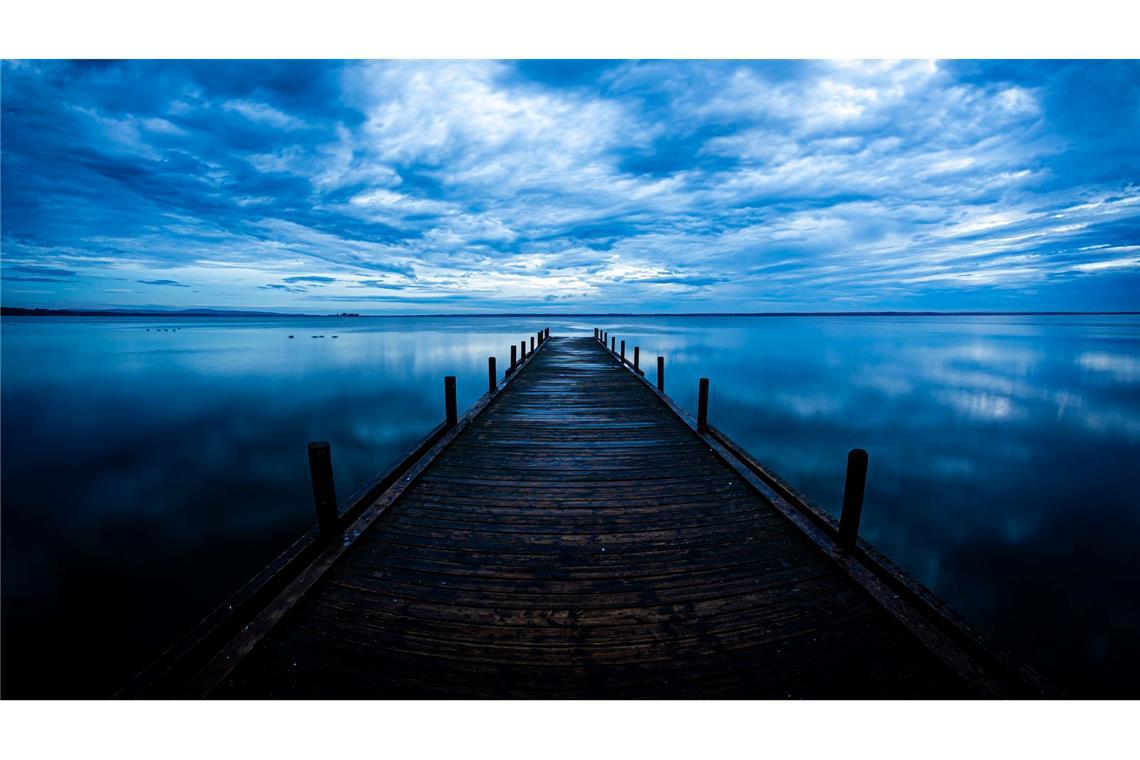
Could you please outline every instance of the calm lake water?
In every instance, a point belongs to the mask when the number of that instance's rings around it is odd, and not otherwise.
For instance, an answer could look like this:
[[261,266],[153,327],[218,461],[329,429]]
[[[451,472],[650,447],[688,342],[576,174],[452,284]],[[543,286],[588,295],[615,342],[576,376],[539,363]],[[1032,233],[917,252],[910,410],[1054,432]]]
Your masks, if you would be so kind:
[[1135,696],[1140,667],[1140,575],[1135,570],[1140,523],[1140,317],[823,318],[209,318],[4,318],[2,329],[2,596],[3,696],[108,696],[313,523],[305,442],[330,440],[339,494],[345,496],[443,418],[442,376],[456,374],[461,411],[486,389],[486,356],[509,363],[509,345],[547,325],[553,335],[590,334],[595,324],[640,347],[651,378],[656,354],[666,355],[667,393],[694,411],[698,376],[711,379],[710,420],[820,505],[837,514],[847,450],[866,447],[871,460],[862,534],[979,626],[1075,696]]

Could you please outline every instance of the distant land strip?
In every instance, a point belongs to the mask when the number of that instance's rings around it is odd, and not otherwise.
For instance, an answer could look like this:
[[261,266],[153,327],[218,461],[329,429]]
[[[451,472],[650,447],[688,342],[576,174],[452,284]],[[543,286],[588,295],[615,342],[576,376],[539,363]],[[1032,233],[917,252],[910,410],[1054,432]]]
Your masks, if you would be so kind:
[[791,312],[699,312],[677,313],[649,312],[515,312],[364,314],[346,312],[331,314],[299,313],[210,309],[163,310],[159,309],[121,309],[87,310],[5,307],[0,307],[0,316],[101,317],[266,317],[289,318],[343,317],[364,318],[517,318],[650,317],[925,317],[978,316],[1109,316],[1140,315],[1140,311],[813,311]]

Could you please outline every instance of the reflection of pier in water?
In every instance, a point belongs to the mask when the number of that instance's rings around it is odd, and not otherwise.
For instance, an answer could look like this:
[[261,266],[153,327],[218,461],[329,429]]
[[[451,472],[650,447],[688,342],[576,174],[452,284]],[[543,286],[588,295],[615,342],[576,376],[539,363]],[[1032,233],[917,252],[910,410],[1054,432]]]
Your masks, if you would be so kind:
[[548,329],[511,348],[511,365],[501,381],[491,358],[487,392],[461,420],[456,410],[454,378],[445,378],[446,420],[394,465],[337,507],[327,444],[309,445],[319,524],[138,677],[122,696],[331,697],[874,697],[1056,696],[1054,689],[1024,665],[997,651],[934,596],[857,537],[866,453],[851,452],[842,517],[838,525],[707,423],[708,380],[701,380],[697,420],[691,419],[664,394],[664,358],[657,357],[656,387],[645,379],[638,350],[597,329],[591,338],[550,338]]

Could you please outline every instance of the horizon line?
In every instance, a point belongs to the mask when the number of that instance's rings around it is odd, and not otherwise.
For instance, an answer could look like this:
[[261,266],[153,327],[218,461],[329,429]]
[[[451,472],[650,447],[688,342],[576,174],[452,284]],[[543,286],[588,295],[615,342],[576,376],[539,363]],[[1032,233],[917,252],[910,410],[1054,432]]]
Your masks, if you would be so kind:
[[978,310],[948,311],[922,310],[814,311],[740,312],[451,312],[370,314],[354,312],[321,313],[209,308],[168,309],[154,308],[59,309],[40,307],[16,307],[0,306],[0,316],[123,317],[255,317],[366,318],[454,317],[459,318],[550,317],[554,318],[605,317],[822,317],[925,316],[1115,316],[1140,315],[1140,310],[1130,311],[1098,310],[1018,310],[1012,311]]

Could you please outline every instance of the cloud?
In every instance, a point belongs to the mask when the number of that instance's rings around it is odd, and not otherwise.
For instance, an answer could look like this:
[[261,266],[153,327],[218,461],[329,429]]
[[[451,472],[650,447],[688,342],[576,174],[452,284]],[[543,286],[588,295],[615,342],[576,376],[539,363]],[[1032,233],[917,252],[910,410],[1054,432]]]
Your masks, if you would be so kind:
[[290,284],[301,283],[324,284],[328,284],[336,282],[338,278],[325,276],[313,276],[298,276],[286,277],[283,281]]
[[1087,272],[1096,272],[1115,269],[1125,269],[1140,268],[1140,257],[1127,257],[1129,258],[1109,259],[1077,264],[1072,266],[1072,271]]
[[585,310],[695,311],[916,308],[1134,309],[1140,281],[1140,145],[1140,64],[1133,62],[778,62],[772,61],[526,62],[226,62],[130,61],[91,65],[49,62],[3,63],[2,182],[4,281],[43,283],[39,293],[6,286],[5,304],[79,306],[150,304],[153,292],[112,287],[117,279],[162,286],[171,304],[257,307],[270,291],[295,309],[355,303],[395,311],[427,305],[511,309],[568,301]]
[[20,266],[12,266],[12,271],[33,275],[45,277],[60,278],[74,277],[76,272],[72,270],[55,267],[26,265]]
[[55,267],[28,265],[11,266],[8,271],[19,273],[15,275],[4,274],[3,279],[15,281],[42,282],[60,282],[74,277],[77,273],[72,270]]
[[153,280],[137,280],[136,282],[142,284],[158,286],[189,287],[189,286],[174,280],[166,279],[155,279]]
[[267,104],[241,100],[228,100],[221,106],[226,110],[235,112],[251,121],[263,123],[275,129],[292,130],[305,128],[306,124],[303,120],[283,112]]
[[278,290],[283,292],[298,293],[305,293],[309,289],[302,287],[298,287],[281,284],[266,284],[258,287],[262,289],[273,290]]

